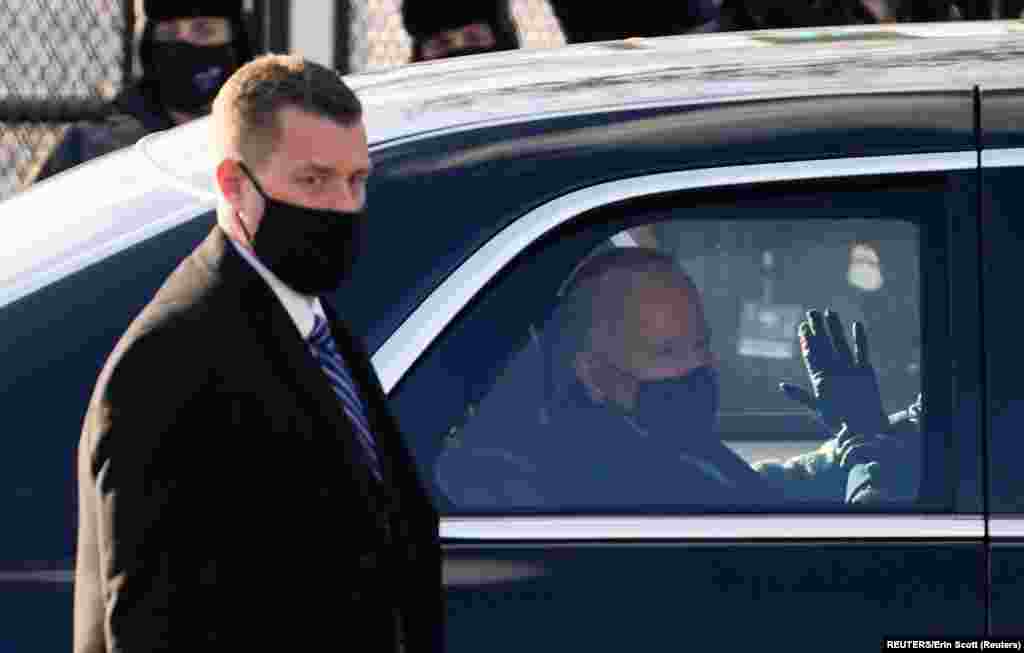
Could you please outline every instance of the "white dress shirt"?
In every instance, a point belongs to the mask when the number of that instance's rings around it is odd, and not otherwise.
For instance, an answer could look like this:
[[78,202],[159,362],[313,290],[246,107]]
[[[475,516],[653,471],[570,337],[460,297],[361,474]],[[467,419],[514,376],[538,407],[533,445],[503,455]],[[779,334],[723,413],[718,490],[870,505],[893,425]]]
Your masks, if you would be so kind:
[[301,294],[289,287],[260,262],[254,254],[246,247],[229,238],[229,240],[236,250],[255,270],[262,277],[285,308],[299,332],[304,341],[308,340],[314,326],[316,315],[326,319],[325,313],[318,297]]

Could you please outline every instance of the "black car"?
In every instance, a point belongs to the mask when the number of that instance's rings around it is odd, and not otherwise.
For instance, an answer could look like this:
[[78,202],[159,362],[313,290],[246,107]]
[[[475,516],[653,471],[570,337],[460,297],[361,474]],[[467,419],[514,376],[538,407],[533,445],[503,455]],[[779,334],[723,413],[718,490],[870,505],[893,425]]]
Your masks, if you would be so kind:
[[[1024,26],[1011,21],[774,31],[643,39],[481,55],[347,77],[364,103],[374,165],[365,256],[332,301],[367,346],[441,514],[450,651],[796,650],[875,651],[885,640],[1024,635],[1024,518],[1024,433],[1024,346],[1019,335],[1017,262],[1024,260],[1015,184],[1024,182]],[[906,467],[886,472],[913,485],[903,501],[850,506],[838,491],[773,505],[717,506],[701,497],[666,494],[653,503],[532,502],[513,491],[518,471],[537,462],[515,457],[517,443],[544,430],[551,369],[545,335],[562,287],[580,261],[598,250],[653,246],[677,259],[701,290],[718,360],[722,395],[717,427],[724,442],[750,463],[814,451],[829,437],[807,411],[778,392],[779,381],[806,384],[795,327],[810,308],[830,308],[867,326],[886,411],[897,412],[923,394],[919,452]],[[173,268],[213,228],[215,203],[203,120],[165,132],[31,188],[0,204],[0,375],[5,461],[0,479],[0,651],[65,650],[69,647],[76,510],[75,451],[92,385],[115,342]],[[591,469],[584,437],[574,472]]]

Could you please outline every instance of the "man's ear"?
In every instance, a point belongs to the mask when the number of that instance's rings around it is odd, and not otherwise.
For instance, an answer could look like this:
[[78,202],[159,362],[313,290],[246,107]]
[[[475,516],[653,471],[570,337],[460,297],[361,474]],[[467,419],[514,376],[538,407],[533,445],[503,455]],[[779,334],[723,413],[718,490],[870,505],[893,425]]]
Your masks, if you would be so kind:
[[603,403],[606,399],[606,395],[600,386],[597,376],[597,368],[598,362],[591,352],[582,351],[576,354],[573,360],[573,366],[577,377],[587,391],[591,399],[596,403]]
[[242,198],[242,187],[244,174],[236,161],[226,157],[216,167],[215,174],[217,185],[222,195],[235,211],[241,211],[243,207]]

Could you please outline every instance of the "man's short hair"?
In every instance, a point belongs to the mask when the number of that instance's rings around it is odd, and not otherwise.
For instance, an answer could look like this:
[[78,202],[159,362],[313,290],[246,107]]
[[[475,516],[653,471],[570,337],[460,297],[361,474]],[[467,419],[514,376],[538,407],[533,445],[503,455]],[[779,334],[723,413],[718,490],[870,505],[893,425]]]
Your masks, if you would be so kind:
[[[656,249],[645,247],[615,247],[592,255],[582,261],[559,289],[559,302],[551,323],[545,331],[551,348],[548,361],[558,369],[551,370],[554,394],[561,395],[573,377],[570,373],[576,355],[590,347],[590,335],[595,322],[601,319],[621,320],[625,296],[638,275],[654,275],[691,292],[699,299],[699,293],[694,282],[674,257]],[[612,273],[631,273],[627,276]]]
[[251,165],[258,165],[266,160],[276,147],[280,135],[279,110],[291,106],[311,114],[327,118],[345,126],[355,125],[362,117],[362,106],[356,95],[345,83],[338,72],[296,55],[267,54],[242,66],[225,83],[213,102],[212,119],[214,144],[222,157],[236,153]]

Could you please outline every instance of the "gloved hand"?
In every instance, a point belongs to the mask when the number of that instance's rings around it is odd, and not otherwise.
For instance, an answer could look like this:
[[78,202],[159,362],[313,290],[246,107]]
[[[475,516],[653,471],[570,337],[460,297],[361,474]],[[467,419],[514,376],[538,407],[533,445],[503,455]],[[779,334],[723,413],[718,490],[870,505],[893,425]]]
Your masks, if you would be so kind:
[[880,466],[876,461],[871,463],[858,465],[850,473],[846,488],[846,503],[851,505],[872,506],[889,503],[893,500],[889,492],[885,489]]
[[916,460],[906,455],[909,451],[904,451],[904,459],[890,458],[883,462],[858,463],[852,466],[848,474],[846,488],[846,503],[866,505],[879,504],[896,504],[909,505],[916,501],[919,495],[921,479],[918,455]]
[[850,431],[844,426],[836,438],[836,447],[835,454],[839,467],[844,470],[848,470],[858,464],[866,464],[871,462],[900,463],[905,461],[916,452],[915,447],[918,439],[900,435],[876,434],[860,434]]
[[810,379],[813,394],[802,387],[782,382],[780,388],[788,398],[799,402],[811,410],[832,433],[836,434],[845,426],[849,435],[874,435],[885,432],[890,423],[882,404],[876,373],[869,361],[869,353],[866,333],[860,322],[854,322],[852,328],[855,350],[851,351],[836,312],[811,310],[807,312],[808,320],[800,323],[798,330],[802,357]]
[[840,468],[847,472],[847,502],[863,504],[896,503],[908,504],[916,500],[920,489],[921,475],[922,435],[920,420],[923,414],[922,397],[919,393],[916,402],[907,409],[889,417],[890,427],[887,433],[865,435],[848,432],[845,428],[836,436],[836,457]]

